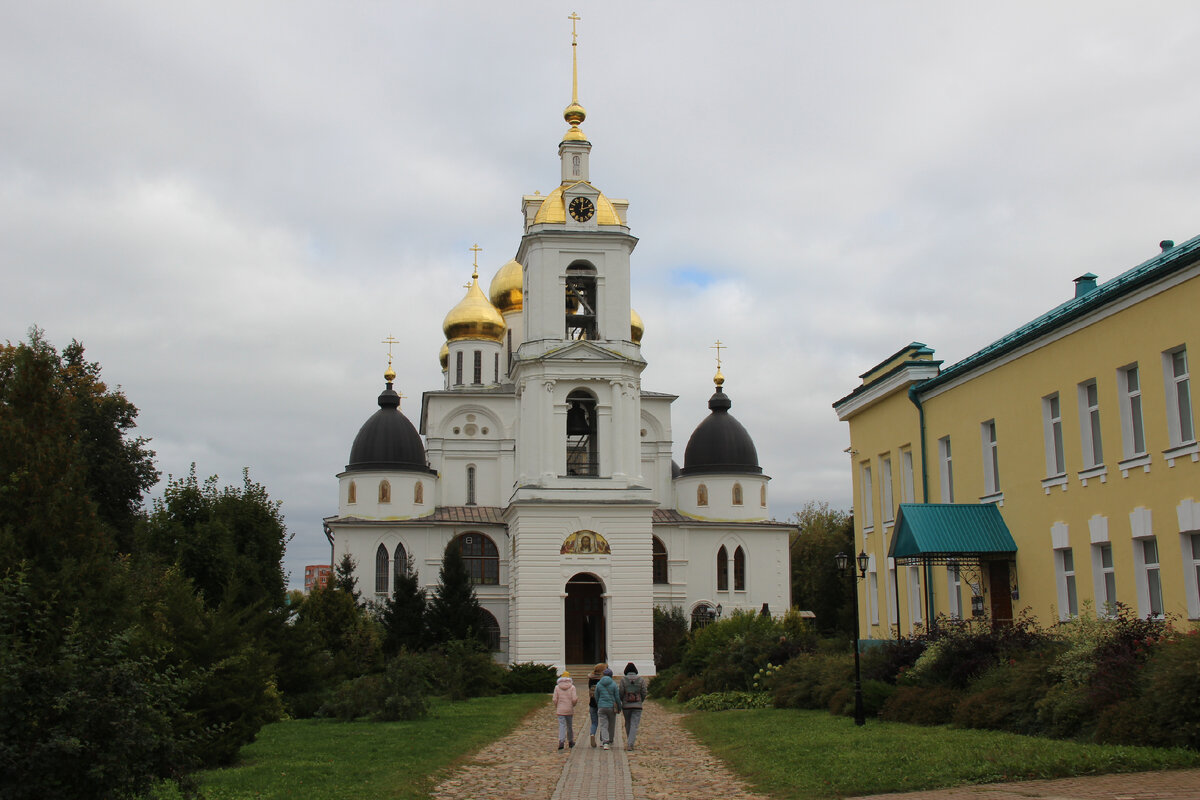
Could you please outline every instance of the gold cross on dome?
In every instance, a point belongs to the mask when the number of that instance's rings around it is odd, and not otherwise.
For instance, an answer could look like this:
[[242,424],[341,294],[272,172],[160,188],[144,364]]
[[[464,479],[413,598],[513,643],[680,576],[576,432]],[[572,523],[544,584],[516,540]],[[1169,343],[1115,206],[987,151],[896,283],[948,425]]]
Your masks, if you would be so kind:
[[723,344],[718,338],[714,345],[710,346],[710,349],[715,349],[717,352],[717,366],[719,371],[721,365],[721,349],[726,348],[727,350],[727,345]]
[[[473,278],[478,279],[478,269],[477,260],[478,254],[481,250],[477,243],[468,248],[473,252]],[[466,288],[471,288],[468,284]]]
[[400,402],[407,396],[403,394],[402,390],[397,390],[398,401],[397,408],[401,407],[400,406]]
[[577,34],[576,31],[576,23],[582,19],[574,10],[568,17],[572,22],[572,41],[573,47],[576,43]]
[[388,345],[389,368],[392,364],[392,347],[400,341],[390,334],[389,336],[380,342]]

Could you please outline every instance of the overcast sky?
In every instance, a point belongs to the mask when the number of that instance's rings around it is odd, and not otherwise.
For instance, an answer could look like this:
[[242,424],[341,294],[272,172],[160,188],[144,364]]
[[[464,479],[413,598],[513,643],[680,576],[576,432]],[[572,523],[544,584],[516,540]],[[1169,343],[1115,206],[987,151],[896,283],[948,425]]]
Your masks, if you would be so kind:
[[712,391],[713,340],[721,338],[732,412],[753,435],[771,485],[771,514],[781,520],[813,498],[849,508],[848,432],[830,408],[870,367],[914,339],[951,364],[1071,296],[1073,278],[1090,270],[1106,280],[1158,253],[1158,241],[1200,235],[1200,5],[1193,2],[645,2],[161,2],[8,2],[0,10],[0,340],[20,341],[35,324],[60,348],[76,337],[136,405],[164,476],[196,470],[237,484],[243,466],[280,501],[293,537],[285,566],[298,586],[305,564],[328,560],[320,518],[336,512],[337,483],[357,429],[376,408],[389,333],[401,340],[394,357],[405,410],[416,423],[421,391],[439,388],[442,316],[461,298],[477,241],[484,287],[520,244],[520,195],[556,187],[563,107],[570,101],[570,11],[579,12],[580,102],[586,107],[593,182],[610,197],[627,198],[633,235],[633,304],[645,321],[643,388],[678,394],[673,419],[677,460]]

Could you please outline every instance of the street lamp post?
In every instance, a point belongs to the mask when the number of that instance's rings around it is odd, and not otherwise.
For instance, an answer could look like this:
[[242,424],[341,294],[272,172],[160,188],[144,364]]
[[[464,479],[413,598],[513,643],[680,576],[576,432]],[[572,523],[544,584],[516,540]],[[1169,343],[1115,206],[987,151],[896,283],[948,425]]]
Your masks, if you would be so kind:
[[[854,646],[855,668],[854,696],[855,708],[854,719],[855,725],[860,726],[865,725],[865,716],[862,697],[859,640],[859,611],[857,582],[865,578],[869,562],[869,556],[861,550],[855,560],[857,569],[850,572],[854,580],[854,617],[855,623]],[[851,558],[844,552],[839,552],[835,557],[835,562],[839,572],[845,575],[851,564]]]

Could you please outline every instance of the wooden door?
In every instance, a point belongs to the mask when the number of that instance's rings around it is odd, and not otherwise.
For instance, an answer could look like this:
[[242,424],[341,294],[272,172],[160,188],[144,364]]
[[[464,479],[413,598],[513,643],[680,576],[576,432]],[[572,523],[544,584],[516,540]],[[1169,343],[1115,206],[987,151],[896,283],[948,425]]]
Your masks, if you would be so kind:
[[991,617],[994,625],[1010,625],[1013,617],[1010,581],[1010,566],[1008,561],[994,561],[989,563],[989,592],[991,603]]

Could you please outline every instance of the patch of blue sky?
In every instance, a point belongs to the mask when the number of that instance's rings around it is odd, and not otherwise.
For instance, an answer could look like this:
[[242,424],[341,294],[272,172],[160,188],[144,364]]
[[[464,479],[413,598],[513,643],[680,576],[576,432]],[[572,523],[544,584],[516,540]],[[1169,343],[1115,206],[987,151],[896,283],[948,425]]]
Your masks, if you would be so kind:
[[672,283],[693,285],[699,288],[706,288],[717,280],[717,276],[699,267],[691,266],[681,266],[673,268],[670,272]]

